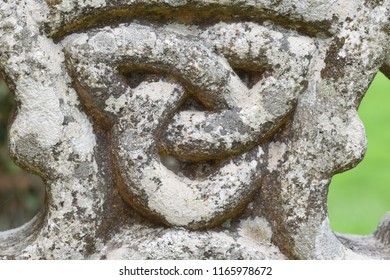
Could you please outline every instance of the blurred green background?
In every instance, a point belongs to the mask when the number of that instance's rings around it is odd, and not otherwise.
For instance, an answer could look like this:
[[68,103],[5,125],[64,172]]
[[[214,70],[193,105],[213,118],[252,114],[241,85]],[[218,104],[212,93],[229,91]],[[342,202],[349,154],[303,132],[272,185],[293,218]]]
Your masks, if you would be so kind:
[[359,108],[359,114],[365,126],[368,142],[368,146],[366,154],[363,160],[358,166],[353,169],[333,177],[328,198],[328,210],[332,229],[338,232],[361,234],[369,234],[374,230],[385,214],[386,212],[390,211],[390,80],[385,77],[382,73],[378,73],[375,79],[369,89]]
[[[334,177],[331,183],[328,202],[331,226],[336,231],[345,233],[368,234],[372,232],[386,212],[390,210],[390,86],[390,81],[383,74],[379,73],[367,93],[359,109],[359,113],[365,125],[368,139],[368,149],[364,160],[354,169]],[[16,227],[30,220],[40,208],[44,199],[44,185],[41,179],[26,172],[15,166],[9,158],[7,140],[7,120],[14,102],[4,82],[0,77],[0,231]]]
[[15,165],[10,159],[8,151],[7,134],[7,124],[11,110],[14,105],[14,101],[0,74],[0,231],[2,231],[20,226],[31,219],[39,211],[44,200],[44,185],[42,181],[39,177],[29,174]]

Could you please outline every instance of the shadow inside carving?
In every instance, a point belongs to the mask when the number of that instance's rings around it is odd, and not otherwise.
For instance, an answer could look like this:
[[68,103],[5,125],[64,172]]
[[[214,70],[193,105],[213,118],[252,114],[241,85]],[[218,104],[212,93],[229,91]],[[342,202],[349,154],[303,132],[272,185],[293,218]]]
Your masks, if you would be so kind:
[[160,158],[163,165],[176,174],[187,177],[192,180],[200,179],[205,178],[210,175],[217,170],[220,165],[220,161],[214,160],[210,160],[196,161],[180,159],[167,155],[161,155],[160,153]]
[[388,143],[390,142],[390,132],[389,128],[390,118],[388,111],[388,105],[390,102],[390,82],[383,74],[379,73],[367,93],[359,109],[359,114],[365,126],[368,140],[368,146],[366,155],[362,162],[355,168],[347,172],[335,176],[332,180],[329,191],[328,202],[328,210],[332,229],[337,232],[341,232],[351,234],[360,234],[367,235],[372,233],[390,208],[390,147]]
[[10,158],[8,150],[7,131],[7,125],[10,114],[14,105],[14,101],[6,85],[0,75],[0,231],[4,231],[18,227],[32,220],[42,208],[45,200],[45,186],[41,178],[37,176],[28,173],[16,166]]
[[84,17],[78,18],[74,18],[70,17],[63,26],[56,30],[51,30],[49,26],[46,27],[47,31],[55,40],[59,40],[67,35],[78,31],[81,29],[90,29],[108,22],[113,24],[127,22],[140,19],[140,16],[156,23],[177,22],[183,24],[194,24],[211,25],[221,21],[228,22],[251,21],[259,23],[266,21],[272,21],[277,24],[286,26],[308,36],[315,37],[327,37],[332,35],[330,29],[332,21],[320,21],[301,21],[294,17],[287,15],[278,14],[271,10],[261,8],[254,5],[244,5],[238,7],[239,4],[232,5],[214,4],[198,5],[194,8],[192,3],[185,4],[179,3],[172,6],[153,2],[150,4],[140,3],[136,2],[130,2],[126,5],[120,5],[115,8],[116,2],[100,9],[94,9],[90,12],[85,13]]
[[161,78],[161,74],[156,73],[146,69],[139,69],[131,70],[124,68],[119,68],[118,70],[126,79],[126,81],[129,86],[129,87],[133,89],[138,87],[142,82],[149,81],[147,82],[157,81]]
[[262,79],[265,71],[252,71],[247,69],[241,68],[234,68],[234,70],[236,73],[247,87],[250,89]]

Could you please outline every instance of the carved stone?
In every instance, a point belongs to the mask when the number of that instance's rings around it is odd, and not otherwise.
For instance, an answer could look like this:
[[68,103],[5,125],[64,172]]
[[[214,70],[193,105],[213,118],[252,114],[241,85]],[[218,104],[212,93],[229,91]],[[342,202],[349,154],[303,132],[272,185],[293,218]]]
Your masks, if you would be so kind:
[[317,1],[143,0],[74,0],[70,1],[0,0],[0,67],[18,102],[17,112],[9,131],[10,150],[15,161],[24,168],[41,176],[47,185],[46,205],[33,221],[17,229],[0,233],[0,259],[298,259],[317,259],[390,258],[390,229],[388,216],[370,237],[335,234],[330,228],[327,211],[327,191],[332,176],[355,166],[364,156],[366,145],[365,131],[357,113],[357,108],[375,74],[381,70],[390,78],[390,1],[358,0]]

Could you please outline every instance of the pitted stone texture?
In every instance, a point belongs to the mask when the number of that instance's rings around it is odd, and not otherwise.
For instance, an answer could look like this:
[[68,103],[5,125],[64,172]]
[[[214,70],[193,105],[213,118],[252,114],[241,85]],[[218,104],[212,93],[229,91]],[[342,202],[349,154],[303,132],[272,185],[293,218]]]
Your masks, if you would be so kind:
[[[305,79],[309,63],[315,49],[313,42],[293,32],[290,36],[252,24],[216,25],[201,33],[200,37],[211,41],[206,43],[192,39],[197,34],[182,27],[180,31],[191,35],[190,39],[178,33],[170,26],[156,30],[146,26],[134,24],[122,25],[115,29],[106,28],[75,36],[64,42],[68,64],[78,88],[95,119],[102,116],[114,124],[111,130],[114,156],[117,162],[125,198],[143,213],[170,225],[196,229],[213,226],[233,216],[250,198],[261,179],[261,168],[264,156],[263,148],[252,148],[284,122],[296,103],[299,94],[307,83]],[[163,132],[162,150],[169,155],[196,160],[224,159],[230,155],[241,154],[221,164],[218,171],[212,173],[207,178],[193,179],[174,173],[163,165],[157,152],[156,139]],[[257,69],[268,67],[263,78],[249,90],[227,62],[243,67]],[[145,81],[132,89],[117,72],[121,67],[128,72],[141,69],[155,74],[154,81]],[[162,128],[187,97],[191,95],[215,112],[185,110],[175,116],[165,133]],[[159,75],[163,77],[169,75],[174,79],[157,80]],[[225,57],[213,53],[214,48]]]
[[389,76],[389,35],[390,1],[248,1],[210,0],[188,1],[76,0],[70,1],[2,0],[0,4],[0,67],[16,96],[18,111],[10,129],[10,149],[14,158],[21,166],[42,176],[47,184],[47,201],[44,209],[33,221],[18,229],[0,233],[0,259],[102,259],[106,258],[151,259],[282,259],[286,258],[325,259],[390,258],[388,237],[389,225],[387,217],[371,237],[335,235],[329,227],[326,203],[328,186],[332,175],[355,166],[364,155],[366,144],[364,129],[356,110],[368,86],[379,69]]

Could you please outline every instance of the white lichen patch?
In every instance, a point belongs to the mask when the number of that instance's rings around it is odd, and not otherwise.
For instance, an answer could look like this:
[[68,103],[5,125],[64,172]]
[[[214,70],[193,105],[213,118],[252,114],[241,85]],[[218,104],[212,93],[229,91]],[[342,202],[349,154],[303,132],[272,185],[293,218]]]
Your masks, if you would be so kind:
[[365,35],[363,31],[358,29],[363,28],[358,25],[358,22],[355,18],[355,21],[353,21],[347,24],[342,31],[341,31],[339,36],[345,41],[343,48],[339,51],[339,56],[343,58],[345,58],[349,52],[355,50],[360,47],[363,44],[364,38],[361,37]]
[[305,37],[299,36],[292,36],[287,39],[289,44],[289,47],[290,51],[299,57],[303,57],[312,55],[316,48],[312,39]]
[[106,0],[72,0],[70,1],[59,1],[59,3],[55,5],[55,8],[60,11],[66,13],[68,13],[75,9],[77,5],[80,9],[85,8],[94,8],[103,7],[107,5]]
[[256,242],[261,243],[270,243],[272,235],[272,230],[269,224],[265,218],[263,217],[257,217],[253,218],[249,218],[245,220],[241,221],[240,225],[239,230],[240,235],[251,239]]
[[91,38],[89,39],[89,43],[92,47],[93,46],[94,53],[103,55],[106,54],[111,54],[117,51],[118,47],[116,41],[116,37],[111,32],[107,32],[103,31],[98,33]]
[[119,97],[120,98],[115,98],[114,96],[110,96],[105,102],[106,106],[105,111],[114,113],[118,113],[124,108],[128,106],[128,95],[126,94],[124,94]]
[[196,36],[202,31],[196,26],[189,26],[172,22],[164,26],[164,28],[165,30],[175,32],[182,35],[188,36],[188,35],[192,36]]
[[277,142],[271,142],[269,146],[269,156],[267,169],[271,172],[272,172],[278,169],[278,167],[282,162],[283,164],[283,158],[286,152],[288,147],[285,143]]
[[344,132],[347,138],[347,143],[345,147],[346,153],[353,155],[351,160],[356,159],[361,159],[364,155],[366,150],[367,144],[367,139],[364,126],[356,111],[353,109],[352,114],[350,121]]
[[86,116],[80,113],[75,112],[73,116],[74,116],[76,121],[70,122],[64,129],[64,134],[70,137],[73,148],[72,150],[76,151],[79,156],[80,154],[80,160],[85,161],[91,161],[94,151],[96,144],[96,139],[94,134],[92,125],[86,117]]
[[41,148],[48,148],[58,143],[62,136],[61,126],[64,116],[60,109],[60,104],[55,92],[53,92],[52,87],[42,85],[31,78],[26,77],[25,80],[20,80],[17,87],[18,97],[21,103],[20,112],[15,120],[10,133],[12,141],[16,141],[27,135],[40,135],[35,139]]

